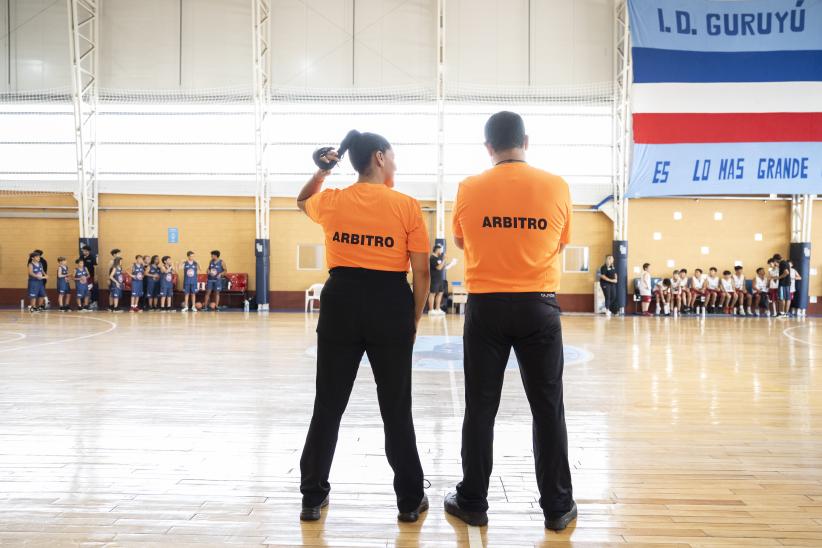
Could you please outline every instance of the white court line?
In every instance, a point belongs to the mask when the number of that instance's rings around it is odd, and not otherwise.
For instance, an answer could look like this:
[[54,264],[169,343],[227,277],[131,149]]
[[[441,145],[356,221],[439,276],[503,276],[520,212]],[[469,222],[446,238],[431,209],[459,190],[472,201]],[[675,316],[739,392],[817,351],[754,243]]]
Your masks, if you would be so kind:
[[805,328],[809,328],[813,326],[807,325],[802,325],[800,326],[796,326],[787,328],[782,332],[784,336],[796,342],[802,343],[811,346],[817,346],[822,347],[822,344],[815,343],[794,337],[794,336],[788,333],[791,331],[796,329]]
[[33,348],[82,340],[109,333],[117,328],[117,324],[108,320],[106,320],[89,316],[76,316],[64,315],[60,318],[87,319],[97,321],[108,324],[110,326],[107,330],[84,335],[80,336],[42,343],[0,349],[0,353],[18,350],[25,350]]
[[[460,404],[453,361],[449,360],[449,379],[451,394],[452,412],[455,419],[460,419],[463,415],[462,409]],[[469,548],[483,548],[483,545],[480,530],[478,527],[466,525],[468,536],[468,544]],[[445,331],[446,342],[450,341],[446,321],[444,329]]]
[[[463,415],[461,406],[460,406],[454,366],[452,360],[448,360],[449,381],[451,394],[452,414],[455,419],[459,419]],[[447,320],[443,325],[446,342],[450,342],[451,337],[448,332]]]
[[475,526],[466,525],[468,532],[468,542],[469,548],[482,548],[483,544],[481,535],[480,528]]
[[26,334],[22,333],[6,331],[0,331],[0,333],[4,333],[8,334],[15,335],[15,337],[7,339],[4,339],[0,340],[0,344],[17,341],[26,338]]

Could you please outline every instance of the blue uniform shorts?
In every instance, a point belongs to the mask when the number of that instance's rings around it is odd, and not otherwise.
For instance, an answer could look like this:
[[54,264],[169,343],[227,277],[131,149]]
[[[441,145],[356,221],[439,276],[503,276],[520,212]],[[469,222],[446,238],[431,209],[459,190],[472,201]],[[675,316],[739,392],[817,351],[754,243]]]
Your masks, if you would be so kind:
[[122,288],[115,285],[111,285],[113,286],[110,286],[110,295],[112,298],[116,298],[118,299],[122,297]]
[[142,297],[143,295],[144,288],[143,284],[143,280],[138,280],[132,277],[131,293],[132,297]]
[[779,289],[779,300],[786,301],[790,300],[791,296],[790,286],[779,286],[778,291]]
[[58,293],[62,295],[71,293],[69,282],[64,279],[58,279],[57,285]]
[[78,282],[76,284],[76,293],[78,298],[83,299],[89,295],[89,289],[88,284],[85,284]]
[[29,298],[47,297],[46,296],[45,286],[42,280],[29,278],[28,283],[28,294]]
[[222,279],[218,278],[208,279],[206,287],[207,290],[210,291],[220,292],[222,289]]
[[159,292],[159,281],[151,278],[146,279],[146,295],[150,298],[154,298],[158,296]]
[[196,279],[190,281],[186,278],[183,289],[186,295],[192,294],[196,294],[198,290],[198,285]]
[[173,292],[174,287],[171,282],[165,283],[167,282],[162,282],[160,286],[160,290],[159,295],[162,297],[173,297]]

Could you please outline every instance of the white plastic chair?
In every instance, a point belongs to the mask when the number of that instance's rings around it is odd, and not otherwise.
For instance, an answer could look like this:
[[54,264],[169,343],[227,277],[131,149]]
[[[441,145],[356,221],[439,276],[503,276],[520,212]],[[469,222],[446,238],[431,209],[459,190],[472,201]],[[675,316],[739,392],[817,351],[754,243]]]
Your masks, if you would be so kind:
[[309,289],[305,291],[305,312],[314,311],[315,309],[313,305],[313,301],[320,302],[320,295],[324,286],[322,283],[317,283],[312,285]]

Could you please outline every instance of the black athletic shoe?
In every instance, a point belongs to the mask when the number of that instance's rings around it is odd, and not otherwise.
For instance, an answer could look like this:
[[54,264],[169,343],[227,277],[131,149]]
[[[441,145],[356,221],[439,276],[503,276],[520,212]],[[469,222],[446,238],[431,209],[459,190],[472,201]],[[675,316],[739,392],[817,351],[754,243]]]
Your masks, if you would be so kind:
[[429,502],[427,496],[424,494],[422,499],[419,505],[415,510],[407,512],[400,512],[397,519],[402,522],[412,523],[418,521],[420,514],[426,512],[429,508]]
[[476,526],[486,526],[488,522],[487,512],[470,511],[462,509],[458,503],[456,492],[451,492],[445,497],[444,504],[445,511],[449,514],[458,518],[469,525]]
[[329,505],[329,497],[327,496],[319,506],[309,507],[303,505],[300,515],[300,521],[318,521],[321,517],[321,510]]
[[561,531],[565,529],[569,523],[577,518],[577,506],[575,502],[572,503],[571,509],[567,512],[564,513],[560,512],[552,512],[545,515],[545,528],[554,531]]

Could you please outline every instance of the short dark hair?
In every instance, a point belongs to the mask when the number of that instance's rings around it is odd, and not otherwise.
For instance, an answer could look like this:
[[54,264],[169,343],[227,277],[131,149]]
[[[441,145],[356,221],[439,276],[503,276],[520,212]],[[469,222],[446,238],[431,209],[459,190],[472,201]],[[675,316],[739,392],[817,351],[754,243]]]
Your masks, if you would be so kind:
[[110,253],[111,253],[112,256],[114,256],[120,253],[121,251],[120,249],[116,248],[114,249],[112,249]]
[[764,268],[762,267],[758,267],[760,268],[757,268],[756,272],[758,273],[763,272],[764,274]]
[[650,266],[650,263],[644,263],[642,267],[644,271],[645,270]]
[[190,256],[194,255],[194,252],[193,251],[188,251],[186,255],[188,257],[192,257]]
[[143,256],[139,254],[135,256],[135,260],[143,258]]
[[62,256],[59,256],[57,260],[58,260],[58,262],[66,261],[66,257]]
[[710,267],[709,271],[718,271],[717,267]]
[[728,270],[724,270],[723,273],[724,276],[731,275],[731,272]]
[[220,257],[221,254],[219,250],[212,250],[210,254],[218,257]]
[[782,260],[782,256],[780,254],[775,254],[772,259],[778,262],[779,262]]
[[680,273],[686,273],[687,275],[688,271],[687,269],[682,269],[681,268]]
[[696,268],[694,271],[694,273],[703,273],[703,272],[701,268]]
[[34,252],[36,254],[41,256],[45,253],[43,251],[39,249],[35,249]]
[[433,247],[433,249],[434,251],[438,249],[438,248],[441,249],[443,248],[443,245],[439,243],[436,243]]
[[88,245],[84,244],[81,248],[82,251],[91,251],[91,249]]
[[741,270],[744,268],[740,265],[738,265],[734,267],[734,270],[737,271]]
[[525,133],[524,121],[520,115],[509,111],[501,111],[491,116],[486,123],[484,128],[485,142],[489,145],[496,151],[501,151],[524,147],[526,134]]
[[83,259],[79,258],[75,260],[75,264],[80,264],[84,263]]
[[161,260],[164,264],[166,261],[166,260],[170,259],[170,256],[165,255],[167,256],[163,256]]

